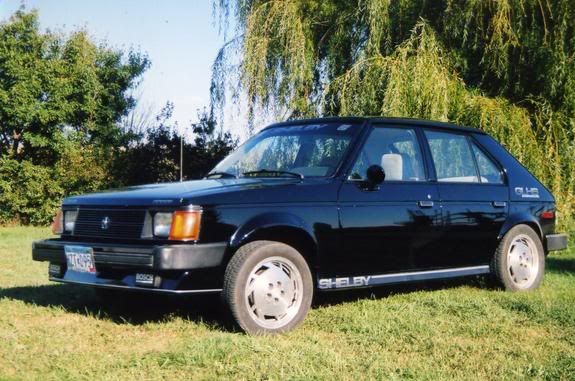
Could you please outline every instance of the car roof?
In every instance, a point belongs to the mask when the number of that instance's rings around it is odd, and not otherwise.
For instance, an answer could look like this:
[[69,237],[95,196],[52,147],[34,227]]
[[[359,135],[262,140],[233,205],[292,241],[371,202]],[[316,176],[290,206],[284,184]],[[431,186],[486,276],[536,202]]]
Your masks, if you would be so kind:
[[460,131],[471,132],[481,134],[485,134],[485,132],[476,128],[461,126],[455,124],[437,121],[417,119],[413,118],[378,117],[326,117],[322,118],[298,119],[275,123],[264,128],[265,129],[277,127],[286,127],[292,125],[312,124],[332,122],[349,123],[362,123],[366,122],[405,125],[416,125],[426,127],[431,127],[440,129]]

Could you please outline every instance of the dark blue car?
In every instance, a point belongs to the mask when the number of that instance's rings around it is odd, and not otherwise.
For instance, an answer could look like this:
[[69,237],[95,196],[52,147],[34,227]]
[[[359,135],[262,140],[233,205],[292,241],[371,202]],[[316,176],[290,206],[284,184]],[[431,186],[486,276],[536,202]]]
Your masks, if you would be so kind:
[[274,333],[292,329],[303,321],[315,292],[483,274],[493,277],[504,290],[517,291],[536,289],[543,279],[546,254],[567,246],[567,235],[555,233],[555,200],[549,191],[498,143],[482,131],[437,122],[403,119],[361,118],[332,118],[284,122],[265,128],[220,163],[202,180],[134,187],[116,191],[66,198],[52,228],[59,237],[33,243],[33,259],[49,262],[49,276],[52,281],[93,285],[102,294],[110,297],[110,292],[135,291],[178,294],[219,293],[237,324],[248,333]]

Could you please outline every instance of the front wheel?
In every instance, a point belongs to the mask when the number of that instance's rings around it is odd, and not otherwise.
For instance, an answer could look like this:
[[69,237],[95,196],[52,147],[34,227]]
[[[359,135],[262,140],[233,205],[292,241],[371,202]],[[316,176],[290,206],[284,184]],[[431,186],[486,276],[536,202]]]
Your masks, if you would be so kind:
[[545,266],[545,261],[544,248],[538,235],[533,229],[526,225],[517,225],[510,230],[505,235],[501,241],[496,251],[491,264],[491,271],[495,278],[498,284],[508,291],[523,291],[535,289],[540,285],[543,279]]
[[294,329],[303,321],[311,305],[313,294],[313,283],[311,273],[306,261],[299,252],[292,247],[279,242],[269,241],[254,241],[243,246],[236,252],[228,264],[226,269],[222,294],[224,301],[235,321],[246,333],[253,334],[279,333]]

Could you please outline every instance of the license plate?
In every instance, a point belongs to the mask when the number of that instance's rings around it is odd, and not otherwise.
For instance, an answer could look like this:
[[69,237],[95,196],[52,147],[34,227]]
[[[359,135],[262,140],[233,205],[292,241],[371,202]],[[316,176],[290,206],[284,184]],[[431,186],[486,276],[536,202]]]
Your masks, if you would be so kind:
[[95,263],[93,254],[93,250],[91,247],[77,246],[70,246],[66,245],[65,248],[65,253],[67,261],[67,269],[73,271],[83,273],[96,273]]

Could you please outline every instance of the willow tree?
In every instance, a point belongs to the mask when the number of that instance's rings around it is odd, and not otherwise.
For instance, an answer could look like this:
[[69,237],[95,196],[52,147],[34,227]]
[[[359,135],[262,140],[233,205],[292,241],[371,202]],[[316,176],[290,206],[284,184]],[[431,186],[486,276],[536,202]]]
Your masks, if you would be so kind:
[[214,7],[224,28],[234,25],[229,42],[221,49],[214,65],[212,88],[212,106],[222,108],[225,103],[242,98],[246,100],[250,117],[262,112],[287,113],[291,117],[326,115],[378,115],[413,117],[455,122],[480,128],[494,135],[552,190],[557,198],[562,224],[568,224],[575,210],[575,5],[571,0],[275,0],[214,0]]

